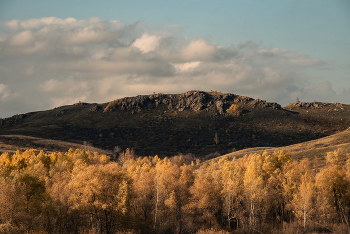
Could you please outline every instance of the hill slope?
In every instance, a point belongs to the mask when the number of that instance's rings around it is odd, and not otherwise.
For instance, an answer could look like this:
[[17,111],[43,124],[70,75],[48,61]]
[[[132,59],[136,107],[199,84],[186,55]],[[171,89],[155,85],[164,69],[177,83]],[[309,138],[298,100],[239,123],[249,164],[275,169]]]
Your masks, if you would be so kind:
[[[230,153],[234,150],[255,147],[277,147],[293,144],[323,137],[345,129],[349,126],[350,106],[339,104],[312,105],[295,103],[283,108],[278,104],[227,93],[194,91],[190,91],[182,94],[156,94],[122,98],[109,103],[97,104],[80,103],[60,107],[50,110],[23,114],[0,120],[0,135],[21,135],[66,141],[81,144],[85,141],[100,149],[113,150],[116,145],[123,149],[134,148],[137,155],[153,155],[157,154],[162,157],[180,154],[192,153],[200,157],[215,152],[222,154]],[[227,109],[233,104],[240,106],[244,112],[239,116],[228,115]],[[218,141],[213,141],[216,135]],[[338,107],[339,111],[333,111]]]
[[217,161],[221,158],[226,157],[229,159],[236,158],[240,158],[246,155],[255,154],[261,154],[266,151],[267,153],[271,154],[277,151],[283,150],[286,152],[290,152],[293,159],[297,160],[301,159],[306,158],[313,160],[315,156],[320,160],[324,160],[327,152],[331,152],[339,149],[343,152],[343,156],[346,157],[350,152],[350,128],[346,130],[336,134],[318,139],[305,142],[282,147],[260,147],[245,149],[234,152],[203,162],[202,164],[209,164],[213,161]]
[[114,155],[112,151],[105,150],[94,147],[88,144],[80,144],[68,142],[57,140],[44,139],[36,137],[27,136],[21,135],[0,135],[0,154],[7,152],[10,153],[14,153],[18,150],[23,151],[27,150],[32,149],[42,150],[48,153],[57,152],[57,151],[62,152],[67,152],[70,148],[77,149],[81,149],[88,150],[94,152],[98,152],[99,154],[103,154],[114,157]]

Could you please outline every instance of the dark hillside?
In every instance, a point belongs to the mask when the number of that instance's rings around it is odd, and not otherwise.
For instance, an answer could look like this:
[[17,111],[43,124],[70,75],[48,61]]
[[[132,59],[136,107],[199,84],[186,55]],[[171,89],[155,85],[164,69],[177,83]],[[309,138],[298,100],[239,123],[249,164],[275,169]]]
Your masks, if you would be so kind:
[[299,113],[299,116],[309,123],[315,126],[318,131],[327,133],[330,131],[339,131],[349,127],[350,123],[350,105],[343,104],[339,103],[331,103],[315,102],[306,103],[308,102],[299,102],[291,103],[283,108],[287,110],[293,111]]
[[[190,91],[182,94],[156,94],[122,98],[109,103],[99,104],[78,103],[73,105],[59,107],[51,110],[23,114],[0,120],[0,134],[23,135],[71,142],[81,144],[85,141],[96,147],[112,151],[116,145],[122,149],[133,148],[137,155],[153,155],[157,154],[162,157],[190,153],[200,157],[216,152],[224,154],[241,149],[255,147],[278,147],[306,141],[326,136],[349,127],[350,106],[339,104],[341,112],[329,111],[328,106],[319,108],[298,106],[293,104],[283,108],[278,104],[227,93],[213,92]],[[238,105],[243,111],[229,114],[228,110],[232,104]]]

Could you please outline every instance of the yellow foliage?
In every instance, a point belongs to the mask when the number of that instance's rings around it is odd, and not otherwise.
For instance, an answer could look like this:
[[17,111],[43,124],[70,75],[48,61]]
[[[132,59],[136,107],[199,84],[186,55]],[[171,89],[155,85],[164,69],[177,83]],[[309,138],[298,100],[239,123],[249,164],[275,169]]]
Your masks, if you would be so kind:
[[342,152],[338,150],[327,154],[327,161],[331,163],[318,172],[312,169],[309,160],[293,161],[291,155],[283,151],[250,155],[238,159],[227,156],[203,165],[198,170],[194,165],[200,161],[192,162],[192,166],[184,164],[181,157],[164,158],[154,157],[130,157],[121,165],[110,160],[108,156],[78,149],[72,149],[64,153],[48,153],[36,150],[18,151],[13,154],[6,153],[0,154],[0,233],[51,233],[56,222],[62,224],[62,230],[57,229],[57,233],[68,233],[75,228],[68,225],[80,225],[78,230],[92,230],[98,227],[104,230],[110,229],[110,233],[117,233],[118,228],[126,229],[137,222],[147,224],[146,229],[156,233],[168,230],[181,230],[182,225],[188,225],[194,233],[203,227],[227,227],[230,231],[233,227],[239,232],[248,227],[257,230],[262,227],[261,222],[277,222],[299,218],[306,224],[313,219],[328,223],[347,222],[350,208],[350,179],[348,175],[350,163],[346,166],[336,165]]
[[172,210],[174,210],[176,208],[177,204],[175,196],[175,191],[173,190],[170,194],[170,195],[164,202],[165,205]]
[[240,116],[242,113],[242,108],[236,104],[232,104],[226,111],[227,114],[233,116]]
[[331,218],[337,218],[337,212],[339,212],[340,218],[344,216],[344,212],[347,212],[343,209],[348,203],[350,199],[349,189],[350,185],[350,181],[346,178],[346,172],[344,168],[338,165],[333,165],[320,171],[316,176],[316,184],[321,203],[320,201],[319,207],[324,210],[324,219]]
[[107,164],[110,160],[110,158],[109,157],[105,155],[101,155],[99,158],[99,161],[104,164]]
[[2,154],[1,155],[0,160],[0,164],[6,168],[9,169],[11,169],[12,160],[12,156],[8,153],[6,152]]
[[303,160],[300,162],[294,161],[290,163],[283,166],[282,168],[284,172],[284,176],[282,185],[283,189],[283,195],[288,205],[290,204],[292,200],[295,193],[297,193],[298,189],[298,188],[302,182],[301,179],[303,174],[304,175],[307,171],[310,175],[311,174],[310,163],[308,160]]
[[305,174],[301,176],[301,183],[296,193],[294,193],[293,199],[292,204],[293,202],[294,211],[295,215],[300,219],[303,220],[303,225],[305,229],[306,223],[311,215],[315,212],[315,196],[316,192],[315,188],[314,179],[310,173],[306,172]]
[[327,152],[327,154],[325,158],[326,158],[327,163],[333,164],[334,165],[338,164],[339,159],[341,158],[342,154],[343,153],[341,149],[338,149],[332,152]]
[[112,101],[108,103],[108,104],[105,108],[103,112],[105,113],[106,112],[114,110],[115,106],[117,106],[119,103],[119,99]]

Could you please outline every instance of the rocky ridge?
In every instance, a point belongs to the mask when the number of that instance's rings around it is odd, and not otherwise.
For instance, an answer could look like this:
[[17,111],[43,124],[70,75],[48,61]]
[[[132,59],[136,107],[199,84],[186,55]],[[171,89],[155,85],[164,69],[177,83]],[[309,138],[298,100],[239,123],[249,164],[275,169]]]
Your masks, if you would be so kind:
[[270,107],[274,109],[281,109],[280,105],[274,102],[266,102],[265,100],[255,99],[249,97],[236,95],[235,94],[216,92],[190,91],[180,94],[164,94],[142,95],[134,97],[127,97],[115,100],[109,103],[103,112],[111,112],[117,110],[127,110],[133,113],[159,106],[160,105],[165,105],[169,109],[175,109],[179,111],[190,110],[194,111],[211,110],[216,110],[218,114],[223,115],[233,102],[234,103],[244,105],[248,105],[252,108],[259,107],[265,108]]
[[294,108],[292,107],[301,108],[307,108],[320,109],[329,107],[334,108],[339,108],[340,110],[344,110],[344,107],[348,106],[350,106],[345,104],[339,103],[333,103],[315,102],[317,101],[309,102],[302,102],[298,101],[300,102],[294,102],[287,105],[286,108]]
[[[274,102],[268,102],[264,100],[249,98],[251,97],[242,96],[229,93],[213,92],[208,92],[193,90],[195,91],[190,91],[180,94],[163,94],[161,93],[149,95],[140,95],[133,97],[126,97],[112,101],[107,104],[92,104],[80,102],[71,105],[77,107],[90,105],[89,113],[108,112],[112,112],[117,110],[130,111],[132,114],[140,112],[143,110],[150,110],[153,108],[164,107],[170,110],[173,109],[178,111],[191,110],[196,112],[201,111],[214,111],[218,115],[224,115],[229,107],[234,103],[241,106],[245,106],[245,109],[258,108],[256,107],[265,108],[282,109],[280,105]],[[30,113],[11,116],[13,117],[0,119],[0,126],[17,124],[23,120]],[[67,113],[67,110],[59,108],[54,108],[58,110],[52,113],[53,118],[63,116]]]

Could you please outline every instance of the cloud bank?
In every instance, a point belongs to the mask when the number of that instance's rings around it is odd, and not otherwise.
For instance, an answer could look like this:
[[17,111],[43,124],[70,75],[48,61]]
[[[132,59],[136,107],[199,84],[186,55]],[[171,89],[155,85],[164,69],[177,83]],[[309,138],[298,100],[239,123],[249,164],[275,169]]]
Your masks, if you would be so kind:
[[142,21],[128,26],[120,21],[107,21],[94,17],[87,20],[77,20],[73,18],[62,19],[53,17],[0,22],[0,117],[7,117],[17,113],[47,109],[80,101],[89,102],[107,102],[121,97],[162,92],[163,93],[176,93],[191,90],[215,90],[234,93],[277,102],[284,105],[294,101],[298,97],[303,101],[350,102],[350,90],[348,86],[339,94],[334,91],[330,82],[314,84],[310,81],[310,70],[328,67],[324,62],[307,54],[279,48],[264,48],[260,45],[250,41],[228,47],[222,47],[213,44],[205,38],[188,39],[177,35],[177,28],[172,25],[156,29]]

